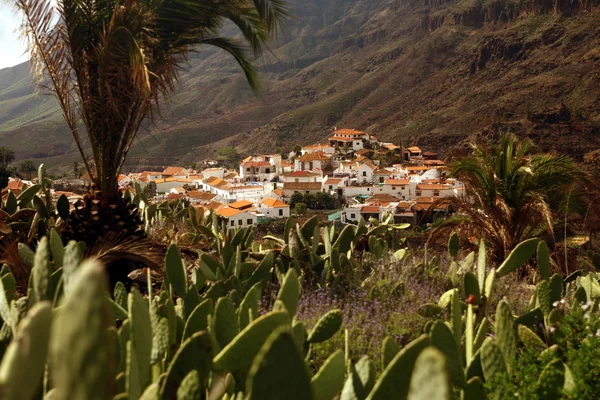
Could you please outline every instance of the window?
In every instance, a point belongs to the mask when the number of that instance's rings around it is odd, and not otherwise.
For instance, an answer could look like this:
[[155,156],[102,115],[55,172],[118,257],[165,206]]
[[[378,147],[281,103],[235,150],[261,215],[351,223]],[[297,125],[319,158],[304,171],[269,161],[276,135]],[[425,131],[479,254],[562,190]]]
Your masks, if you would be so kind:
[[297,178],[295,178],[295,182],[298,183],[299,181],[299,179]]
[[252,225],[253,223],[252,219],[247,219],[247,225]]
[[392,190],[395,191],[396,190],[396,186],[392,186]]
[[363,171],[362,175],[363,173],[363,177],[366,177],[367,176],[367,172],[365,171]]
[[266,168],[265,172],[268,173],[270,173],[270,168]]
[[279,216],[283,216],[283,209],[279,209]]
[[333,185],[329,185],[329,190],[333,190]]
[[351,219],[355,219],[356,218],[356,214],[353,213],[350,215]]
[[240,225],[241,226],[243,222],[241,219],[239,220],[238,221],[238,225]]
[[233,227],[235,223],[235,221],[233,220],[231,220],[230,223],[231,226]]
[[247,168],[246,171],[249,172],[250,172],[250,168]]
[[416,191],[416,196],[419,197],[422,195],[421,192],[422,191]]
[[433,196],[437,196],[436,197],[440,195],[440,192],[438,191],[434,191],[433,194]]

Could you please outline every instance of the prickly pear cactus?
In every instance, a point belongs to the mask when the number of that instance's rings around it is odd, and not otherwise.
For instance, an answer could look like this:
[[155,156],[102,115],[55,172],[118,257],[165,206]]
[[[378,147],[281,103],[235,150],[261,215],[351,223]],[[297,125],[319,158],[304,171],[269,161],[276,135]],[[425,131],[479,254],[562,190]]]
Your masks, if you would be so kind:
[[319,343],[327,340],[331,338],[340,328],[342,324],[342,313],[340,309],[336,309],[328,312],[322,316],[313,328],[310,333],[307,340],[310,343]]
[[32,399],[41,386],[48,351],[52,313],[52,308],[50,302],[38,302],[29,312],[19,325],[14,339],[7,348],[0,366],[0,390],[4,399],[27,400]]
[[310,380],[305,363],[295,344],[294,339],[289,327],[280,327],[271,333],[252,362],[246,383],[248,398],[258,400],[273,400],[288,399],[309,400],[314,399]]
[[199,372],[196,370],[191,370],[186,376],[181,383],[177,391],[177,400],[194,400],[203,398],[204,394],[203,388]]
[[102,399],[111,398],[115,393],[115,354],[111,347],[106,345],[111,342],[109,330],[112,323],[104,294],[107,286],[104,266],[94,261],[86,261],[79,267],[73,277],[71,292],[67,296],[62,306],[57,310],[52,329],[50,348],[50,365],[55,386],[55,399]]
[[342,350],[338,350],[327,359],[327,360],[319,370],[313,377],[311,382],[313,390],[315,396],[315,400],[331,400],[340,392],[344,384],[345,370],[345,362],[344,353]]

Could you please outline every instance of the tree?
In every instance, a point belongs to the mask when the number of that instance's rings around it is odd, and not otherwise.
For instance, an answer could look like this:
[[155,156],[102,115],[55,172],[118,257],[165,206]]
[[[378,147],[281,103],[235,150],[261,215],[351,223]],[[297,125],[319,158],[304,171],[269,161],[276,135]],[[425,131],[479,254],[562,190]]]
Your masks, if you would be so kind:
[[0,147],[0,168],[5,170],[8,169],[8,165],[14,161],[15,160],[15,156],[14,152],[10,149],[6,147]]
[[458,210],[465,218],[456,219],[435,229],[431,235],[435,235],[441,229],[456,228],[468,235],[485,239],[496,259],[504,259],[519,242],[536,236],[545,231],[552,232],[555,219],[568,209],[574,209],[578,191],[586,183],[585,178],[572,158],[561,154],[536,152],[530,140],[519,141],[513,134],[502,135],[499,144],[491,146],[482,142],[472,143],[472,155],[459,158],[451,164],[451,175],[465,184],[465,194],[457,198]]
[[294,210],[297,215],[302,216],[300,215],[305,215],[307,210],[307,205],[304,203],[303,203],[300,202],[295,204]]
[[302,154],[302,147],[299,145],[295,145],[293,149],[293,151],[296,155],[297,156],[301,156]]
[[[24,28],[39,83],[55,95],[83,160],[85,168],[92,178],[96,189],[106,193],[117,191],[117,179],[138,130],[143,122],[157,115],[160,103],[173,92],[178,75],[189,51],[201,45],[209,45],[220,48],[230,53],[241,67],[251,87],[257,91],[260,86],[255,69],[249,57],[248,50],[259,56],[269,39],[288,15],[288,4],[283,0],[174,0],[164,1],[142,0],[137,1],[57,0],[15,0],[16,6],[24,16]],[[241,31],[242,41],[220,36],[221,28],[228,19]],[[83,138],[87,134],[94,158],[85,157]]]
[[31,161],[24,161],[20,164],[19,169],[19,173],[20,171],[23,175],[28,177],[28,181],[32,179],[32,175],[36,172],[36,169],[35,164]]
[[81,175],[80,171],[80,167],[78,161],[74,161],[73,166],[73,173],[75,178],[78,179]]
[[14,161],[15,157],[14,153],[11,149],[4,147],[0,147],[0,190],[5,188],[8,184],[8,180],[11,174],[8,167],[9,164]]

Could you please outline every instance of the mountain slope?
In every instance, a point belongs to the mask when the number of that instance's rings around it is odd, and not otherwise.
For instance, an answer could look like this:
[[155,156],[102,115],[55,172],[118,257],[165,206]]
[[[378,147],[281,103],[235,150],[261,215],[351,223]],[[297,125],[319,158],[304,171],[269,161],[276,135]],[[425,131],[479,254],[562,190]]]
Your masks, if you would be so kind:
[[[161,165],[177,162],[193,163],[211,156],[225,145],[236,146],[241,153],[288,150],[294,145],[324,140],[333,127],[347,126],[366,130],[384,139],[419,144],[445,152],[473,133],[495,134],[507,130],[532,137],[542,148],[566,151],[580,159],[600,145],[600,10],[597,2],[557,0],[468,0],[452,1],[436,0],[402,1],[370,0],[296,0],[294,19],[261,65],[265,89],[261,96],[251,94],[240,72],[227,55],[212,49],[203,49],[191,58],[188,69],[182,73],[180,87],[164,108],[164,120],[141,135],[130,157],[130,167]],[[18,157],[46,157],[47,162],[58,163],[74,158],[74,147],[50,97],[35,97],[28,82],[27,69],[24,65],[0,71],[0,140],[15,149]]]

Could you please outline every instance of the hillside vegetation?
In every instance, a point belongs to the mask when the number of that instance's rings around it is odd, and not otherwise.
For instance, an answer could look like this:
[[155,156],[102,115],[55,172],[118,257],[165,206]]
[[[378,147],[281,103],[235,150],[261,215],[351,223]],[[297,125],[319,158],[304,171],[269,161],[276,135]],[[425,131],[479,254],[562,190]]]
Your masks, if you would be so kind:
[[[243,75],[225,53],[202,49],[190,59],[189,68],[181,73],[181,85],[164,109],[164,119],[141,136],[129,161],[131,167],[143,167],[177,162],[192,163],[214,155],[214,151],[227,145],[235,146],[240,153],[288,150],[294,145],[323,140],[334,126],[356,127],[377,135],[381,139],[414,143],[444,152],[476,133],[495,134],[508,130],[531,138],[543,148],[564,150],[579,159],[599,146],[600,116],[598,109],[600,77],[600,12],[597,1],[490,1],[466,0],[445,2],[441,0],[397,1],[375,0],[295,0],[294,5],[295,19],[261,62],[265,93],[257,97],[247,88]],[[33,158],[51,165],[67,163],[75,148],[52,98],[36,96],[25,64],[0,71],[0,142],[14,149],[18,159]]]

